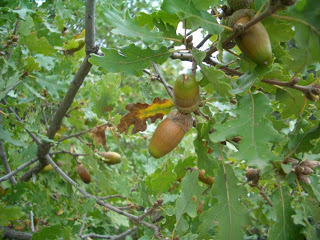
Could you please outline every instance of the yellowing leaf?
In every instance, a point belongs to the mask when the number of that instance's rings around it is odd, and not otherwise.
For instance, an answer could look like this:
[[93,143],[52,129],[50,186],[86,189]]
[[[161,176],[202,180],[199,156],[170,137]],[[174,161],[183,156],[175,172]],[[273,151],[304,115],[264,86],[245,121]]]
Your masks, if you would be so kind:
[[128,133],[129,126],[133,124],[134,126],[132,130],[132,135],[140,131],[145,131],[147,127],[146,122],[147,119],[150,118],[152,123],[158,118],[162,119],[164,115],[168,114],[173,106],[173,104],[170,100],[164,99],[166,100],[160,100],[159,98],[155,98],[152,104],[150,105],[142,103],[131,104],[127,104],[126,109],[131,112],[121,118],[120,122],[117,127],[118,127],[118,132],[122,133],[123,132]]

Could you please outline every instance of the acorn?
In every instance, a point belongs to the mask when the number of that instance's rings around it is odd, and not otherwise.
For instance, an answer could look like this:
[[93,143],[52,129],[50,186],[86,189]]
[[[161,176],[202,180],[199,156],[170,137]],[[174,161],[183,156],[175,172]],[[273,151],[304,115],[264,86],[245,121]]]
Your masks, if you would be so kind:
[[53,168],[54,167],[50,164],[46,165],[42,170],[44,172],[48,172],[52,170]]
[[196,80],[193,76],[189,75],[181,74],[176,80],[173,89],[173,98],[174,104],[179,111],[183,113],[190,113],[198,109],[200,101],[199,88],[198,84]]
[[121,156],[120,154],[116,152],[112,152],[108,151],[109,152],[103,152],[98,154],[104,158],[103,162],[109,165],[113,165],[116,164],[121,163],[122,159],[121,160]]
[[[250,59],[257,64],[265,64],[272,56],[272,52],[271,45],[268,33],[260,21],[244,31],[235,39],[238,46],[243,53]],[[240,9],[233,13],[233,15],[229,18],[228,23],[229,26],[234,28],[234,30],[240,29],[251,20],[254,16],[255,12],[249,9]]]
[[89,171],[85,168],[83,164],[79,163],[78,165],[77,163],[76,172],[77,172],[84,183],[89,184],[91,181],[91,177]]
[[227,2],[231,8],[235,11],[241,9],[245,9],[250,7],[250,5],[255,1],[253,0],[227,0]]
[[168,115],[167,118],[162,121],[158,126],[155,131],[150,141],[148,149],[150,154],[154,157],[159,158],[165,155],[174,149],[180,142],[184,136],[186,132],[188,132],[192,126],[193,122],[191,114],[184,114],[176,110],[172,110]]

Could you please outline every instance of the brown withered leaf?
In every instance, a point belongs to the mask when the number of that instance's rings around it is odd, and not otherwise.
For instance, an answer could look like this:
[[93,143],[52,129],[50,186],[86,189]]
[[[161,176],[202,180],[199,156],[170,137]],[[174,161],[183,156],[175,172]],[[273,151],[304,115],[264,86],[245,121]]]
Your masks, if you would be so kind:
[[151,105],[143,103],[139,103],[133,104],[133,103],[126,105],[126,109],[130,112],[124,116],[120,120],[120,122],[117,127],[120,133],[124,132],[127,134],[130,126],[133,124],[134,126],[132,130],[132,135],[140,131],[145,131],[147,127],[146,120],[150,119],[152,123],[156,121],[157,118],[162,119],[164,115],[168,114],[173,106],[173,103],[169,100],[166,99],[162,100],[156,97]]
[[108,126],[106,125],[102,126],[98,126],[94,128],[90,131],[90,134],[95,141],[96,141],[97,145],[98,145],[102,144],[105,150],[108,151],[109,149],[106,143],[106,138],[105,131]]

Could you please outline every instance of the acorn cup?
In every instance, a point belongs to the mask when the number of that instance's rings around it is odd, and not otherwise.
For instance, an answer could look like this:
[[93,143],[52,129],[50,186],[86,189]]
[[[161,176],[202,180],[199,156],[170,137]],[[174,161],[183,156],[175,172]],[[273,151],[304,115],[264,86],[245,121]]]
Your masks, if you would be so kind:
[[82,165],[84,164],[78,163],[76,168],[76,172],[77,172],[84,183],[89,184],[91,181],[91,177],[89,171]]
[[173,89],[173,101],[175,106],[180,112],[185,113],[190,113],[198,109],[200,101],[199,88],[198,84],[194,77],[189,75],[181,74],[176,80]]
[[250,5],[255,1],[253,0],[227,0],[227,2],[229,5],[233,10],[234,11],[241,9],[245,9],[250,7]]
[[[271,45],[268,33],[260,21],[244,31],[235,39],[238,46],[243,53],[250,59],[257,64],[265,64],[272,56],[272,52]],[[234,28],[235,32],[244,25],[248,23],[254,16],[255,12],[249,9],[241,9],[233,13],[234,14],[229,18],[228,25]]]
[[188,132],[192,126],[192,122],[193,123],[191,114],[184,114],[176,110],[172,110],[168,115],[167,118],[162,121],[158,126],[155,131],[150,141],[148,149],[150,154],[154,157],[159,158],[165,155],[173,150],[180,142],[184,136],[186,132]]
[[112,152],[108,151],[109,152],[103,152],[98,154],[104,158],[103,162],[109,165],[113,165],[121,163],[122,159],[121,160],[121,156],[120,154],[116,152]]

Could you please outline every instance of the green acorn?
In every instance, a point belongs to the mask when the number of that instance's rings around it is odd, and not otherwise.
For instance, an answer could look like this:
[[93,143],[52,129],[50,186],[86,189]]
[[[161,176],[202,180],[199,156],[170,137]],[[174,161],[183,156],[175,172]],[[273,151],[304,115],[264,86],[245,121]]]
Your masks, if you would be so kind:
[[158,126],[155,131],[150,141],[148,149],[150,154],[155,158],[159,158],[169,153],[180,143],[186,132],[188,132],[192,126],[193,121],[191,114],[184,114],[176,110],[172,110],[168,115],[167,118],[162,121]]
[[194,77],[192,76],[187,75],[183,74],[183,75],[178,76],[174,85],[173,90],[173,100],[176,107],[180,112],[185,113],[190,113],[198,109],[200,101],[199,88],[198,84]]
[[[244,31],[235,39],[238,46],[243,53],[250,59],[257,64],[263,64],[267,61],[272,57],[272,52],[270,40],[267,32],[261,22],[259,22]],[[236,29],[237,26],[245,25],[247,23],[254,17],[255,11],[248,9],[241,9],[233,13],[233,15],[229,18],[228,25]]]
[[227,0],[227,2],[231,8],[235,11],[239,10],[240,9],[246,9],[250,7],[250,5],[255,1],[253,0]]

